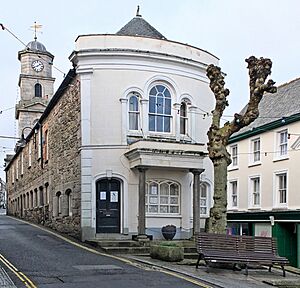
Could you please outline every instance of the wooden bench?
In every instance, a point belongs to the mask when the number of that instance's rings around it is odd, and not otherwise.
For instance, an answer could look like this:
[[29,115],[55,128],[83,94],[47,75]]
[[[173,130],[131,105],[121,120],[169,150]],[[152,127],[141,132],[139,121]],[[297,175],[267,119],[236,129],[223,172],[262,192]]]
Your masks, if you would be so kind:
[[200,260],[203,259],[208,267],[210,263],[232,263],[234,269],[238,263],[245,266],[246,275],[248,275],[248,265],[251,264],[268,265],[270,273],[273,265],[277,265],[281,266],[284,278],[285,276],[285,271],[284,266],[289,264],[289,261],[284,257],[279,257],[277,249],[277,243],[275,238],[267,237],[228,235],[223,234],[199,233],[196,237],[196,247],[199,255],[196,267],[198,269]]

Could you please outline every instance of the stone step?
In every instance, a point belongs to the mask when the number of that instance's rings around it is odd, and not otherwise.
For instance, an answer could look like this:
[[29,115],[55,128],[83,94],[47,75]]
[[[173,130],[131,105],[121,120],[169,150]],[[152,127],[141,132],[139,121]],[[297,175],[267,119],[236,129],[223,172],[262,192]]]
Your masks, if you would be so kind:
[[198,253],[186,253],[185,251],[184,255],[184,259],[198,259]]
[[90,243],[89,244],[103,248],[104,247],[139,247],[143,245],[141,243],[137,241],[127,240],[91,240],[86,242]]
[[197,252],[195,247],[184,247],[184,253],[197,253]]
[[105,252],[109,254],[124,254],[141,255],[149,255],[150,251],[150,247],[146,247],[142,246],[138,247],[113,247],[109,246],[111,247],[101,247],[101,249]]

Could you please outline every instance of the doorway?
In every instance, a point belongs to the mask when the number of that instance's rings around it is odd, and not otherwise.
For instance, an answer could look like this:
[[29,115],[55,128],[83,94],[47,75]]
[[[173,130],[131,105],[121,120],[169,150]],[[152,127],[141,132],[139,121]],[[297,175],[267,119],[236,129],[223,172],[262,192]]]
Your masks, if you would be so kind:
[[96,182],[96,233],[120,233],[120,203],[121,199],[120,190],[121,184],[119,180],[113,179],[103,179]]

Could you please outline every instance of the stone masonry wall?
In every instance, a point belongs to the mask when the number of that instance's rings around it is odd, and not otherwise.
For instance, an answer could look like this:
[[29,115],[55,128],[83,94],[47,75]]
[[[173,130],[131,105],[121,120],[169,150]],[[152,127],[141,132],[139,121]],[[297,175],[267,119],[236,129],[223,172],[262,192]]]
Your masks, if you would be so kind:
[[7,176],[8,204],[8,213],[33,222],[42,224],[51,228],[78,238],[80,238],[80,205],[81,201],[80,188],[80,145],[81,141],[80,128],[80,85],[79,81],[76,77],[70,84],[63,88],[65,91],[53,108],[42,122],[39,130],[34,133],[25,147],[18,151],[6,170]]

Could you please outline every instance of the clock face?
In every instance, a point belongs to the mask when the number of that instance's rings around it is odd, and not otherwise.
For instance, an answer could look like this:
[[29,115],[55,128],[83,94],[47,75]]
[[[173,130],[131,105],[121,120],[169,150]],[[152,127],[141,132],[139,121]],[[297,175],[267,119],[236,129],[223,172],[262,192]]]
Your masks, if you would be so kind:
[[44,67],[43,63],[39,60],[35,60],[34,62],[33,60],[31,67],[32,65],[33,70],[37,72],[41,72],[42,71]]

